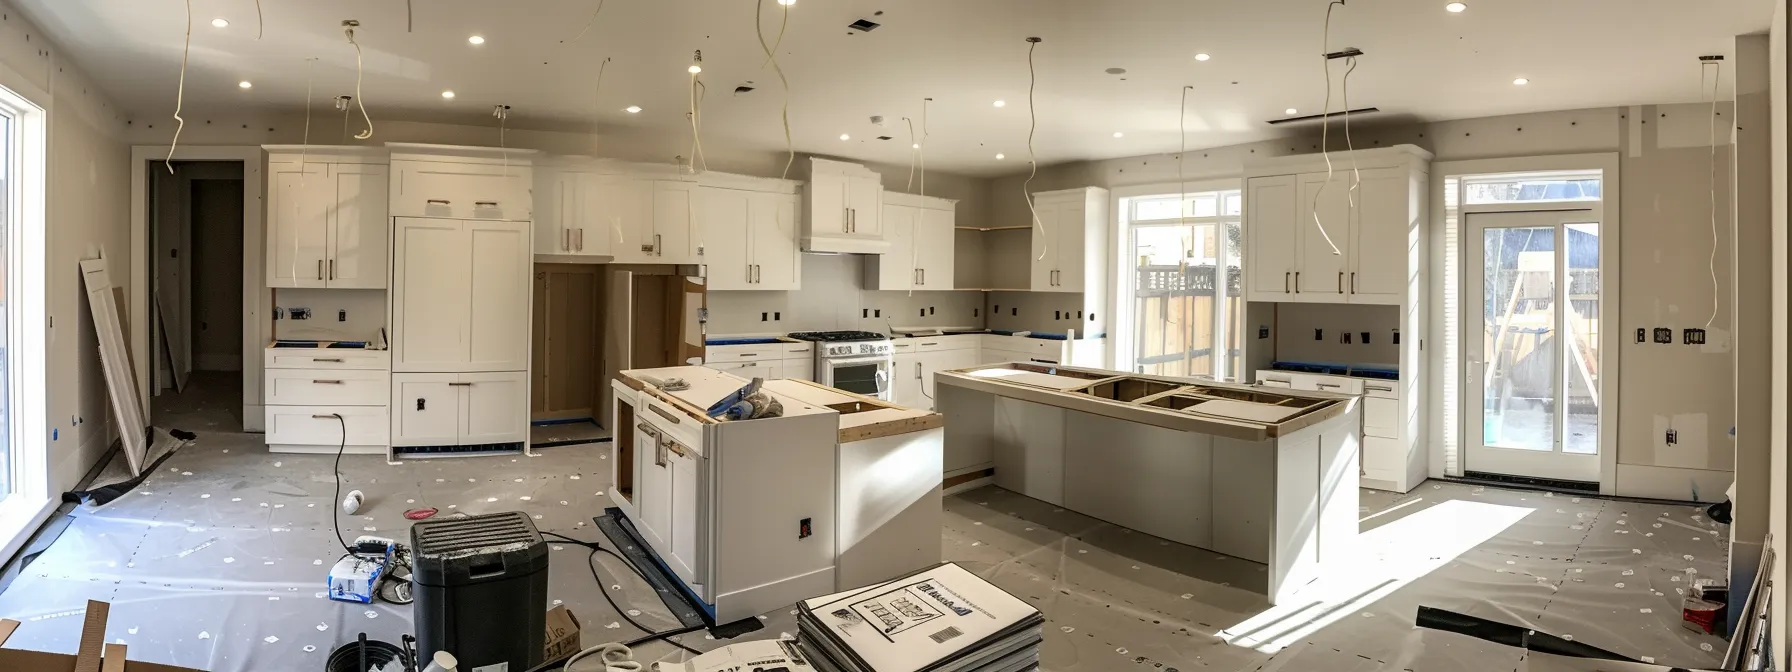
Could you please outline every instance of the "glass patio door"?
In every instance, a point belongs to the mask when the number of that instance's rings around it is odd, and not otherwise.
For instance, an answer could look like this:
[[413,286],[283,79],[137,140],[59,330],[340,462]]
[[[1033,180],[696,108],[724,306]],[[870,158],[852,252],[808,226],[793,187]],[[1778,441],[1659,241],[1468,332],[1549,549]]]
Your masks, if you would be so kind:
[[1471,472],[1595,483],[1599,482],[1600,334],[1600,223],[1595,210],[1472,213],[1466,214],[1464,299],[1468,305],[1462,321],[1466,357],[1465,470]]

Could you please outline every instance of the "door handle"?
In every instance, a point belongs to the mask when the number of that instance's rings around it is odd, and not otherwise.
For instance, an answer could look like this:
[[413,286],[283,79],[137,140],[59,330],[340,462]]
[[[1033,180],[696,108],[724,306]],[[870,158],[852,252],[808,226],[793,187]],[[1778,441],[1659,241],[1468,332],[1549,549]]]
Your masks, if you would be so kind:
[[318,280],[324,280],[323,270],[324,262],[321,258],[318,260],[317,277]]
[[1292,273],[1285,271],[1284,286],[1284,293],[1290,293],[1290,287],[1289,283]]
[[657,439],[660,436],[658,430],[644,422],[637,425],[637,430],[644,434],[646,436]]
[[1338,293],[1343,295],[1344,291],[1343,282],[1345,273],[1341,271],[1338,274]]
[[1337,384],[1316,383],[1316,387],[1320,389],[1341,389],[1343,385]]
[[754,282],[753,267],[752,265],[748,265],[745,269],[745,274],[746,276],[745,281],[750,284]]
[[925,283],[925,268],[919,269],[921,276],[921,283],[924,287]]
[[1391,392],[1395,389],[1391,387],[1369,386],[1365,386],[1365,389],[1373,391]]
[[665,445],[670,453],[675,454],[679,457],[684,458],[688,458],[689,456],[684,447],[676,442],[668,441]]
[[438,204],[446,206],[451,204],[450,200],[440,199],[429,199],[426,201],[426,205],[431,204]]
[[754,265],[755,273],[755,283],[762,283],[762,266],[756,264]]
[[655,451],[655,465],[663,468],[667,466],[666,443],[662,440],[656,440]]

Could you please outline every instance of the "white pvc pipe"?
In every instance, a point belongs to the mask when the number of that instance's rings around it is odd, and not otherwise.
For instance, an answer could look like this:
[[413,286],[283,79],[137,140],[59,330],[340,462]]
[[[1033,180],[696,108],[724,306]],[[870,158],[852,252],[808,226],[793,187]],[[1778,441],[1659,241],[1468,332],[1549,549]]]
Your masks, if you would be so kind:
[[453,655],[445,651],[439,651],[435,653],[431,662],[422,672],[456,672],[458,661]]

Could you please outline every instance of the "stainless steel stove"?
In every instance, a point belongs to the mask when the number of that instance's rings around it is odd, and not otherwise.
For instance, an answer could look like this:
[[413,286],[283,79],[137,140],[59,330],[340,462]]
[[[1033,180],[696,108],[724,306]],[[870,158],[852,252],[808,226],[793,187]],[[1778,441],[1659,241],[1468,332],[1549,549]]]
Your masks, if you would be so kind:
[[892,399],[893,344],[889,336],[873,332],[855,331],[832,331],[828,332],[805,332],[788,334],[791,338],[815,342],[816,372],[817,381],[831,387],[888,401]]

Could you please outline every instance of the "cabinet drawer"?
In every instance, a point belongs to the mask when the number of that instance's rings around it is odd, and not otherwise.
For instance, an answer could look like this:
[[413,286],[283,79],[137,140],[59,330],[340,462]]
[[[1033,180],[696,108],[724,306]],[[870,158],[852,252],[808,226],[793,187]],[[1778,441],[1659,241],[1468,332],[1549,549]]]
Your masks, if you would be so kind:
[[1344,394],[1363,394],[1364,385],[1362,380],[1336,376],[1301,376],[1310,384],[1303,389],[1315,389],[1320,391]]
[[1399,396],[1399,381],[1375,380],[1366,380],[1361,383],[1366,396],[1397,400]]
[[805,342],[803,343],[790,343],[782,344],[781,357],[786,360],[801,359],[811,359],[814,355],[814,343]]
[[[344,445],[344,434],[346,429],[346,446],[387,445],[390,429],[388,410],[385,406],[267,406],[264,411],[267,444],[331,446]],[[343,419],[339,422],[333,415],[338,413]]]
[[354,370],[270,369],[265,372],[265,403],[270,406],[281,405],[386,406],[390,395],[390,374],[384,371]]
[[392,187],[391,216],[467,219],[531,220],[532,206],[530,192],[532,173],[530,166],[424,161],[394,161],[395,182]]
[[1375,396],[1364,396],[1363,425],[1364,433],[1379,436],[1398,437],[1400,425],[1399,401]]
[[312,349],[270,348],[265,351],[264,369],[277,369],[340,370],[346,369],[375,370],[390,370],[390,351],[380,351],[353,349],[330,349],[326,348]]
[[1363,438],[1362,464],[1365,471],[1397,474],[1404,469],[1405,457],[1402,441],[1390,438],[1367,436]]
[[783,370],[783,361],[775,359],[764,361],[718,362],[711,362],[705,365],[706,368],[729,373],[749,380],[756,377],[770,380],[784,377]]
[[702,429],[698,420],[655,398],[643,394],[641,398],[643,408],[636,413],[637,422],[645,422],[651,425],[665,440],[675,442],[686,449],[693,450],[699,455],[703,454],[701,437]]
[[755,344],[746,345],[710,346],[706,348],[706,362],[713,363],[747,362],[756,361],[776,361],[784,358],[784,344]]
[[1292,387],[1291,382],[1285,379],[1279,379],[1259,378],[1258,382],[1265,387],[1288,388]]
[[915,339],[917,351],[923,352],[970,349],[977,348],[978,344],[975,336],[959,335],[942,336],[919,338]]

